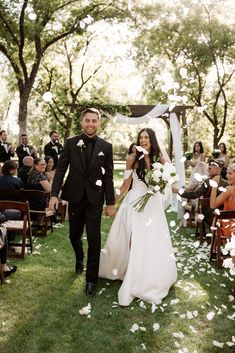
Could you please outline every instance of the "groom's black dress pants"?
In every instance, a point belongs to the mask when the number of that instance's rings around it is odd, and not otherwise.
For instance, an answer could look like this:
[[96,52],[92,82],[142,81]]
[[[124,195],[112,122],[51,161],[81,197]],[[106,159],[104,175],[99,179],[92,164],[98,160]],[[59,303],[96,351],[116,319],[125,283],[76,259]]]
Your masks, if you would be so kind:
[[88,246],[87,262],[86,277],[86,281],[89,282],[96,283],[98,279],[99,261],[100,257],[101,239],[101,235],[100,231],[102,210],[103,210],[103,205],[91,205],[88,200],[85,193],[82,200],[77,203],[69,203],[69,222],[70,230],[69,234],[71,243],[73,247],[75,254],[77,262],[83,261],[84,256],[82,240],[83,231],[85,225],[86,229]]

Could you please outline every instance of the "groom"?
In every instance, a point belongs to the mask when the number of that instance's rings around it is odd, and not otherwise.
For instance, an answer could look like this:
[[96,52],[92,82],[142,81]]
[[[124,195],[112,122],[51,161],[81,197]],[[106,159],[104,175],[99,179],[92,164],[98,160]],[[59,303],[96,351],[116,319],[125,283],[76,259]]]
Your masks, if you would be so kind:
[[[114,216],[116,212],[114,205],[115,201],[113,182],[113,168],[112,145],[100,138],[96,135],[100,122],[100,112],[93,108],[87,108],[82,113],[82,127],[83,131],[80,135],[67,139],[58,163],[52,185],[51,196],[49,207],[55,211],[58,207],[58,195],[63,183],[61,199],[69,201],[69,235],[76,257],[75,271],[79,276],[83,271],[83,262],[84,254],[82,244],[82,236],[85,225],[87,234],[88,248],[86,279],[86,287],[85,291],[87,296],[91,296],[95,295],[98,275],[101,241],[101,234],[100,229],[104,198],[106,202],[105,214],[109,216]],[[64,184],[63,179],[69,166],[69,172]]]

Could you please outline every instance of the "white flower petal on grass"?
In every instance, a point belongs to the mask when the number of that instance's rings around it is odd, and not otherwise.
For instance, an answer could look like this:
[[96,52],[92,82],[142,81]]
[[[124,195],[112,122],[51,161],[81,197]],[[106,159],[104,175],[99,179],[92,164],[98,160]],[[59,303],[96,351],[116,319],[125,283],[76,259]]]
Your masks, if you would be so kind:
[[206,316],[207,320],[211,321],[214,317],[215,316],[215,312],[214,311],[210,311]]
[[230,347],[232,347],[235,343],[231,342],[226,342],[226,344]]
[[173,337],[178,338],[184,338],[184,334],[180,331],[181,332],[174,332],[172,333]]
[[189,327],[193,333],[197,333],[197,332],[193,326],[191,325],[189,325]]
[[105,170],[102,166],[101,168],[102,173],[104,176],[105,172]]
[[192,319],[193,319],[194,316],[193,316],[192,312],[188,311],[187,311],[186,315],[189,320]]
[[212,187],[217,188],[218,187],[218,183],[212,179],[209,180],[209,185]]
[[142,308],[146,309],[146,307],[144,301],[141,300],[139,306]]
[[170,305],[174,305],[179,303],[180,301],[178,298],[176,299],[172,299],[170,303]]
[[176,223],[173,219],[171,222],[170,220],[170,227],[175,227]]
[[79,314],[82,315],[89,315],[91,312],[91,305],[89,302],[88,305],[79,310]]
[[200,246],[200,241],[195,241],[193,244],[194,247],[197,248]]
[[231,301],[229,302],[234,301],[234,296],[233,295],[229,295],[229,301]]
[[153,331],[155,332],[160,329],[160,325],[158,323],[154,323],[153,326]]
[[138,332],[139,326],[136,322],[135,324],[133,324],[130,330],[131,332],[135,333],[137,330]]
[[212,342],[214,346],[221,348],[223,348],[224,344],[224,343],[216,341],[217,340],[213,340],[213,342]]
[[147,331],[146,328],[147,327],[141,326],[138,328],[142,331],[146,332]]
[[157,308],[156,304],[154,302],[151,307],[151,313],[154,313]]
[[144,343],[141,343],[141,346],[143,350],[146,350],[146,347]]
[[183,218],[186,220],[188,220],[190,216],[188,212],[184,214]]

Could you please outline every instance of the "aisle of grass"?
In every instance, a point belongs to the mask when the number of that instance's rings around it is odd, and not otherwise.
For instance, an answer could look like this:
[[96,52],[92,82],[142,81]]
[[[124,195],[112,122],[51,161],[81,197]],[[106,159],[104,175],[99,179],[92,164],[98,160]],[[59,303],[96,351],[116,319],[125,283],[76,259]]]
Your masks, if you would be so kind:
[[[196,352],[201,353],[232,352],[235,346],[231,347],[225,342],[231,342],[234,331],[233,315],[235,306],[235,302],[229,294],[232,280],[224,270],[219,271],[207,261],[207,245],[199,247],[193,235],[193,229],[179,229],[177,225],[170,227],[178,265],[178,281],[162,304],[154,311],[151,305],[135,300],[130,307],[124,308],[117,306],[117,294],[120,283],[104,280],[99,281],[97,296],[88,300],[84,293],[85,277],[77,278],[74,273],[74,259],[68,236],[68,226],[66,222],[61,229],[56,229],[54,233],[43,239],[36,239],[34,255],[26,255],[25,260],[14,261],[18,266],[18,271],[12,276],[9,284],[0,286],[0,353],[98,353],[130,353],[147,352],[151,353]],[[111,219],[103,219],[102,232],[104,242],[111,223]],[[91,302],[91,318],[79,314],[79,310]],[[130,330],[136,322],[140,328],[134,334]],[[176,220],[174,213],[167,213],[168,221]],[[224,344],[223,348],[213,346],[213,340]],[[153,327],[157,323],[161,326],[154,332]],[[213,319],[208,320],[208,312]]]

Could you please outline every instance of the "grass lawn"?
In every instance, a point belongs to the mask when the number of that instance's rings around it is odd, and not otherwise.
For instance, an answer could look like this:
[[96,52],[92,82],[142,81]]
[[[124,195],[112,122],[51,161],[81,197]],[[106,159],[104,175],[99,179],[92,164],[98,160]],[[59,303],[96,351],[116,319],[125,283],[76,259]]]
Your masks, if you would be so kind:
[[[46,238],[36,238],[34,255],[27,254],[24,260],[13,260],[10,262],[18,265],[18,270],[10,279],[10,283],[0,286],[0,353],[7,353],[107,353],[136,353],[145,351],[150,353],[196,353],[233,352],[235,347],[234,313],[235,302],[229,292],[233,280],[225,270],[219,270],[207,261],[208,245],[198,246],[192,229],[178,228],[175,213],[167,213],[169,222],[175,220],[176,226],[170,227],[178,268],[178,281],[164,300],[156,309],[136,299],[130,307],[122,308],[117,305],[117,293],[120,286],[120,281],[99,280],[98,293],[94,298],[89,299],[84,295],[85,279],[84,273],[79,279],[74,273],[74,258],[68,235],[68,226],[67,221]],[[104,218],[102,225],[103,243],[106,238],[112,221]],[[80,314],[79,310],[88,305],[91,304],[91,318]],[[130,330],[134,324],[138,324],[139,329],[133,333]],[[159,324],[159,329],[153,330],[153,324]],[[223,348],[215,346],[224,343]]]

